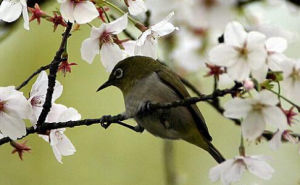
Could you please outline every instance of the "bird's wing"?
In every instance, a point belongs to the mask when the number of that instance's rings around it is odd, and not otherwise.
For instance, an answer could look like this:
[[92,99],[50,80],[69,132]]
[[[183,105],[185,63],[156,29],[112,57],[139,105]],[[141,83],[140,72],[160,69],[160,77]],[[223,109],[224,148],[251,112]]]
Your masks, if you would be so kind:
[[[173,90],[181,100],[190,96],[188,92],[176,74],[172,72],[167,69],[170,72],[164,72],[160,70],[156,71],[157,74],[161,81]],[[194,104],[186,107],[188,108],[194,119],[196,124],[199,131],[208,141],[212,141],[212,138],[209,133],[203,117],[197,106]]]

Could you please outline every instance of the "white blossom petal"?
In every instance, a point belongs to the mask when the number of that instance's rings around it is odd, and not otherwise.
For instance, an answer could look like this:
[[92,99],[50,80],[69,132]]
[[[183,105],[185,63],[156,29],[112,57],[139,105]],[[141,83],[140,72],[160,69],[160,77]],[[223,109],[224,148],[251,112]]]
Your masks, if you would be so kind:
[[106,25],[106,28],[107,32],[114,34],[118,34],[123,31],[123,30],[127,28],[128,22],[128,15],[127,13],[117,19]]
[[130,40],[128,41],[127,41],[123,43],[122,44],[123,48],[124,46],[124,50],[128,57],[129,56],[134,56],[135,54],[136,41]]
[[90,64],[92,63],[96,55],[99,54],[100,50],[99,49],[99,39],[89,38],[82,42],[81,49],[81,55],[82,59],[89,63]]
[[138,46],[142,46],[144,44],[148,37],[151,37],[151,30],[150,29],[146,30],[146,31],[142,33],[142,35],[138,38],[137,43]]
[[252,72],[251,72],[253,77],[260,83],[261,83],[266,80],[267,75],[268,71],[268,66],[265,64],[264,63],[261,67],[256,70],[252,70]]
[[246,157],[244,158],[244,162],[245,162],[249,171],[250,172],[255,175],[263,179],[267,180],[271,179],[273,172],[274,174],[274,169],[266,162],[258,157],[253,156],[250,158],[251,157]]
[[224,67],[232,66],[238,59],[238,57],[239,53],[233,48],[232,47],[225,44],[220,44],[210,50],[209,53],[209,60],[214,64],[220,66],[226,66]]
[[210,169],[209,174],[209,176],[212,182],[215,182],[220,179],[222,174],[226,171],[233,165],[234,161],[233,159],[229,159],[220,164]]
[[101,61],[103,65],[108,72],[111,72],[114,67],[117,63],[123,59],[124,59],[124,54],[117,44],[111,43],[104,43],[101,48],[100,51]]
[[270,52],[276,52],[281,53],[285,51],[287,47],[287,40],[285,38],[279,37],[272,37],[268,39],[267,39],[265,43],[266,47],[266,49]]
[[230,182],[236,182],[240,180],[243,173],[245,172],[246,168],[242,161],[238,160],[237,159],[229,169],[228,167],[228,170],[222,174],[221,179],[222,183],[226,185],[228,184],[229,185],[232,183]]
[[25,123],[22,119],[15,117],[13,117],[8,114],[4,112],[0,112],[0,130],[3,135],[3,136],[7,137],[7,136],[13,140],[15,140],[22,137],[22,136],[26,135],[26,128]]
[[263,109],[263,113],[265,118],[266,123],[267,123],[274,126],[279,129],[282,130],[286,129],[288,125],[286,116],[285,115],[281,109],[275,106],[270,106]]
[[172,32],[176,29],[179,29],[169,22],[169,21],[172,17],[173,15],[174,17],[174,12],[171,12],[167,17],[160,22],[150,27],[152,28],[149,28],[153,31],[160,37],[164,36]]
[[27,100],[23,95],[23,93],[19,92],[17,93],[15,93],[5,100],[5,108],[4,108],[6,113],[14,117],[22,119],[26,119],[29,118],[32,113],[32,111],[31,106]]
[[65,20],[70,22],[73,23],[74,23],[74,2],[73,4],[70,0],[66,0],[65,2],[61,4],[60,11],[60,12],[62,16]]
[[278,97],[274,94],[267,90],[264,90],[260,91],[258,96],[260,97],[256,97],[254,98],[258,98],[261,103],[268,105],[273,106],[277,105],[279,102]]
[[0,19],[6,22],[12,22],[18,19],[20,16],[22,12],[22,5],[21,3],[8,0],[3,0],[0,7]]
[[278,130],[273,136],[271,140],[269,141],[270,147],[271,149],[276,150],[279,148],[282,143],[282,137],[283,131]]
[[225,43],[229,45],[242,48],[246,40],[247,36],[247,32],[246,32],[241,24],[237,22],[233,21],[233,22],[228,23],[225,29],[224,36]]
[[24,21],[24,28],[27,30],[31,29],[29,27],[29,18],[28,13],[26,0],[20,0],[22,4],[23,8],[22,6],[22,13]]
[[135,55],[145,56],[150,57],[154,59],[156,59],[158,58],[157,54],[157,50],[158,44],[156,39],[150,37],[146,39],[143,45],[139,46],[137,43],[135,50]]
[[253,31],[249,33],[248,32],[247,43],[247,48],[252,51],[253,50],[265,50],[265,42],[266,36],[261,33]]
[[91,22],[91,21],[99,16],[99,13],[95,6],[92,2],[88,1],[84,1],[76,4],[74,10],[73,15],[76,22],[76,23],[81,24],[83,24]]
[[242,131],[244,138],[251,140],[253,140],[260,136],[263,132],[266,124],[264,118],[262,114],[256,111],[250,111],[242,123]]
[[59,150],[56,146],[53,146],[52,149],[56,159],[57,159],[58,162],[62,164],[62,156]]
[[76,151],[75,147],[74,146],[70,140],[63,134],[61,137],[62,137],[60,141],[56,146],[62,156],[68,156],[73,155]]
[[147,11],[147,9],[144,1],[142,0],[128,0],[128,5],[129,5],[128,9],[130,13],[130,14],[134,15],[138,15]]
[[225,110],[224,115],[225,117],[238,119],[245,118],[250,110],[251,110],[251,104],[250,106],[249,101],[239,98],[235,98],[225,103],[224,108]]
[[245,80],[249,77],[250,73],[250,68],[247,62],[246,61],[242,61],[244,60],[243,58],[239,58],[239,60],[233,65],[227,68],[227,72],[230,77],[234,80],[240,81],[241,82]]
[[102,32],[106,31],[106,25],[108,24],[104,23],[98,28],[97,28],[93,26],[91,30],[90,37],[92,39],[99,39],[99,37],[104,33]]
[[[66,111],[67,111],[68,108],[64,105],[60,104],[55,104],[55,102],[52,106],[50,111],[47,117],[47,122],[55,122],[62,121],[59,119],[61,115],[62,114]],[[65,121],[70,121],[68,120],[62,120]]]

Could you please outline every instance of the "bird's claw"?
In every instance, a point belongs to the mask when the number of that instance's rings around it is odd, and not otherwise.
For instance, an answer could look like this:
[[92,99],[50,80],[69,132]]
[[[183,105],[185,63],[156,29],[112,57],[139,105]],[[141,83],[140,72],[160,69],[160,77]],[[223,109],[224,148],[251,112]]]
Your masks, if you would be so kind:
[[107,129],[111,124],[111,122],[110,121],[112,116],[110,115],[105,115],[105,117],[104,115],[100,121],[101,126],[105,129]]
[[151,110],[150,107],[151,102],[150,101],[146,101],[146,103],[145,101],[141,107],[140,106],[140,111],[138,111],[142,114],[144,114],[150,111]]

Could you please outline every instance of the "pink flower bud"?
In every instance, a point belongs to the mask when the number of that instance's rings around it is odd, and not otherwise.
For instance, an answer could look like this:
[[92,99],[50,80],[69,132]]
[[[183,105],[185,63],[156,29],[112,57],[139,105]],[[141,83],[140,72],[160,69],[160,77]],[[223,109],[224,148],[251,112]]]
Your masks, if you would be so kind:
[[246,91],[247,90],[248,91],[254,88],[254,82],[250,79],[246,79],[245,81],[244,79],[243,85]]

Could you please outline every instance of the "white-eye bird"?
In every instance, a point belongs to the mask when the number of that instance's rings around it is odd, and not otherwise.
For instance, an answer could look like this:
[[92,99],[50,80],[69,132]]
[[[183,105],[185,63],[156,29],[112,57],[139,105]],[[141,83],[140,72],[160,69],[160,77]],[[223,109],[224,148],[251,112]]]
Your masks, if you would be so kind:
[[125,102],[126,111],[123,114],[127,117],[133,117],[138,125],[137,130],[141,131],[145,129],[156,136],[167,139],[182,139],[199,147],[209,152],[214,159],[220,163],[225,160],[218,150],[211,144],[212,138],[208,131],[204,118],[196,105],[184,106],[176,107],[168,109],[161,109],[147,112],[142,111],[147,103],[168,103],[190,97],[190,95],[177,75],[166,66],[151,58],[140,56],[133,56],[125,59],[119,62],[113,69],[107,82],[106,82],[97,90],[99,91],[109,86],[116,86],[122,91]]

